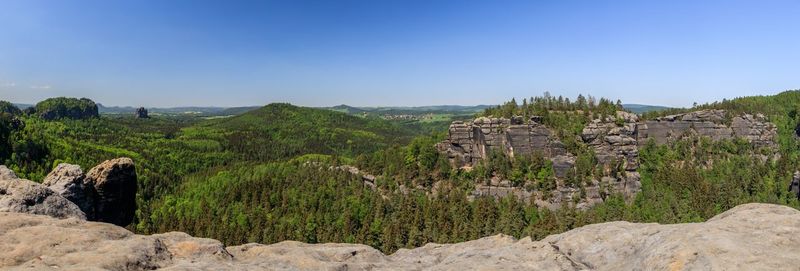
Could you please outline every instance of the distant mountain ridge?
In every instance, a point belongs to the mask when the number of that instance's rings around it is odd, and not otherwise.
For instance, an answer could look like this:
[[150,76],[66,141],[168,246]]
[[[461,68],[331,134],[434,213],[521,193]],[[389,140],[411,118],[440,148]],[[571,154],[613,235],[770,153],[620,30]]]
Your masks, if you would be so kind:
[[661,106],[657,105],[632,104],[623,104],[622,107],[634,113],[639,114],[655,111],[659,111],[663,110],[672,109],[672,107]]
[[[234,107],[197,107],[191,106],[189,107],[180,107],[158,108],[156,107],[146,108],[149,113],[162,114],[169,114],[173,115],[178,114],[201,115],[211,116],[236,115],[260,108],[262,106]],[[132,114],[136,111],[137,107],[127,106],[115,106],[107,107],[101,104],[98,104],[98,109],[101,114]]]
[[[381,106],[359,107],[342,104],[341,105],[326,107],[317,107],[320,109],[324,109],[341,112],[353,115],[366,113],[387,114],[414,114],[437,113],[448,113],[467,114],[476,113],[494,106],[490,105],[442,105],[420,106]],[[225,107],[213,106],[187,106],[183,107],[146,107],[149,113],[161,114],[178,115],[182,114],[189,115],[214,116],[220,116],[237,115],[261,108],[261,106]],[[98,103],[98,109],[100,114],[134,114],[138,107],[130,106],[108,106]],[[34,104],[17,103],[12,103],[16,106],[21,109],[29,108],[34,106]]]
[[375,114],[408,114],[413,115],[417,114],[440,113],[463,114],[473,114],[485,110],[483,109],[494,107],[493,105],[442,105],[420,106],[386,106],[358,107],[343,104],[330,107],[321,107],[321,109],[325,109],[352,114],[374,113]]

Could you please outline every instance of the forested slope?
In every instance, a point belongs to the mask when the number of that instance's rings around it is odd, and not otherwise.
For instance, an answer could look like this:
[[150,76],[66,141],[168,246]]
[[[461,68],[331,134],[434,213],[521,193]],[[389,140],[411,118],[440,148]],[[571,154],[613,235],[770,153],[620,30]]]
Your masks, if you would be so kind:
[[[763,113],[778,126],[777,150],[757,148],[741,140],[712,141],[702,138],[691,138],[661,145],[650,143],[641,146],[639,156],[642,190],[630,203],[618,195],[608,195],[604,202],[584,211],[567,207],[556,210],[543,209],[511,197],[496,200],[487,196],[467,200],[476,183],[488,181],[491,176],[547,178],[548,164],[497,156],[485,162],[481,170],[464,170],[452,167],[433,145],[442,140],[444,130],[432,135],[389,121],[351,116],[337,112],[276,103],[235,117],[209,120],[198,118],[155,117],[147,119],[119,116],[80,120],[62,119],[50,121],[17,111],[0,113],[0,144],[7,144],[0,158],[21,176],[39,181],[58,162],[71,162],[86,168],[109,158],[124,156],[134,158],[140,178],[139,209],[133,230],[142,233],[184,231],[193,235],[219,239],[228,244],[290,240],[313,242],[356,242],[368,244],[387,252],[432,242],[458,242],[499,233],[539,238],[591,223],[618,220],[670,223],[702,221],[743,202],[767,202],[798,207],[797,199],[786,190],[793,171],[798,169],[798,144],[793,131],[799,122],[800,92],[792,91],[773,96],[741,98],[697,107],[720,108],[734,112]],[[536,97],[519,104],[513,102],[484,111],[485,116],[543,115],[544,121],[592,170],[592,151],[575,139],[583,125],[596,117],[619,109],[619,104],[609,100],[577,99],[572,102],[565,99]],[[359,177],[338,168],[347,163],[377,177],[372,187]],[[668,112],[647,114],[650,119]]]

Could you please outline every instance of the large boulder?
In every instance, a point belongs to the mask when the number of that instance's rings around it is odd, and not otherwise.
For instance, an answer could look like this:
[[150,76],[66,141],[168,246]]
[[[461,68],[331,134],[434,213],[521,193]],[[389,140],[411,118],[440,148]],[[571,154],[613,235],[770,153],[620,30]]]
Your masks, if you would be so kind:
[[94,212],[94,220],[111,223],[118,225],[124,226],[131,223],[135,214],[136,206],[137,177],[133,161],[129,158],[116,158],[118,159],[107,160],[93,168],[87,173],[85,183],[92,185],[97,195]]
[[119,158],[108,160],[93,168],[85,175],[79,166],[65,163],[60,164],[48,174],[42,183],[52,190],[75,204],[85,213],[87,220],[107,222],[122,226],[126,226],[131,223],[135,214],[136,206],[135,198],[137,189],[137,178],[133,161],[129,158]]
[[46,215],[58,218],[69,218],[86,219],[85,214],[81,211],[79,207],[70,201],[41,184],[27,180],[17,178],[12,171],[8,170],[5,166],[0,166],[0,212],[11,212],[35,214]]
[[793,177],[790,183],[788,191],[790,192],[799,199],[800,199],[800,171],[795,171],[793,175]]
[[74,203],[84,212],[89,220],[95,220],[95,205],[97,194],[92,184],[86,182],[86,176],[78,165],[63,163],[60,164],[45,177],[42,184],[48,187],[55,192]]
[[82,119],[95,118],[99,117],[99,112],[97,104],[92,100],[85,98],[78,99],[76,98],[58,97],[44,100],[35,105],[35,113],[45,120],[66,119]]

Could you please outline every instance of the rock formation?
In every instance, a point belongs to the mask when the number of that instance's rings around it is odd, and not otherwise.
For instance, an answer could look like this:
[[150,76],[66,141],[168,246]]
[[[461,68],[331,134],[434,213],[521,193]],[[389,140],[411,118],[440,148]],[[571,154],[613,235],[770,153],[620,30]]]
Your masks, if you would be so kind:
[[[642,122],[636,114],[619,111],[613,116],[603,116],[590,122],[584,127],[580,139],[594,150],[597,160],[604,167],[604,176],[590,182],[583,188],[584,194],[579,188],[560,185],[553,191],[531,191],[502,184],[511,182],[501,180],[493,181],[491,185],[477,185],[473,196],[487,196],[502,197],[512,194],[526,201],[532,198],[541,206],[556,208],[565,202],[577,202],[577,207],[584,208],[603,201],[605,194],[620,193],[630,200],[640,189],[638,148],[652,139],[657,144],[663,144],[689,136],[703,136],[715,140],[743,138],[760,147],[775,147],[776,126],[760,114],[731,116],[725,110],[703,110],[682,114],[672,115]],[[533,117],[526,125],[519,116],[511,119],[482,117],[470,122],[455,121],[450,125],[448,138],[436,146],[439,151],[445,154],[455,166],[468,168],[487,157],[491,151],[501,151],[508,156],[540,152],[552,161],[556,178],[563,179],[575,165],[575,155],[567,152],[563,143],[553,136],[553,132],[541,123],[540,117]]]
[[95,219],[98,221],[107,222],[119,225],[128,225],[132,220],[135,214],[136,206],[136,202],[135,197],[137,189],[135,166],[130,158],[119,158],[111,160],[105,161],[90,170],[87,174],[85,183],[92,184],[97,194],[96,206],[94,211]]
[[668,225],[615,222],[590,225],[535,241],[525,238],[518,240],[503,234],[457,244],[430,244],[414,249],[402,249],[388,256],[368,246],[355,244],[308,244],[290,241],[269,245],[254,244],[226,247],[216,240],[197,238],[178,232],[146,236],[136,235],[122,228],[109,224],[83,221],[76,219],[57,219],[40,215],[0,212],[0,269],[70,270],[74,269],[129,270],[437,270],[794,270],[800,253],[800,212],[789,207],[765,204],[744,204],[702,223]]
[[85,98],[78,99],[74,98],[59,97],[57,98],[50,98],[40,102],[34,107],[35,113],[45,120],[52,120],[65,118],[68,119],[86,119],[99,117],[99,110],[97,104],[92,100]]
[[793,175],[793,177],[790,183],[788,190],[790,192],[794,195],[799,199],[800,199],[800,171],[795,171]]
[[0,165],[0,180],[5,179],[16,179],[18,178],[14,172],[3,165]]
[[437,148],[444,153],[458,166],[467,166],[486,158],[491,151],[500,151],[511,157],[517,154],[529,154],[539,150],[545,157],[552,158],[567,155],[564,145],[557,139],[553,137],[551,131],[539,122],[539,118],[533,116],[527,125],[519,117],[511,120],[503,118],[491,118],[481,117],[470,123],[466,123],[459,121],[454,122],[449,129],[449,138],[441,143],[437,144]]
[[[4,203],[5,208],[11,210],[29,210],[28,212],[38,214],[51,214],[50,209],[57,209],[63,205],[68,206],[62,209],[70,211],[65,215],[56,217],[79,217],[93,221],[107,222],[122,226],[130,224],[134,217],[136,206],[135,197],[137,188],[135,168],[132,160],[128,158],[119,158],[106,161],[90,170],[88,174],[84,174],[79,166],[64,163],[60,164],[48,174],[41,184],[36,183],[26,180],[19,180],[13,173],[4,166],[0,166],[0,188],[5,188],[6,194],[0,193],[0,203]],[[3,182],[5,178],[13,181]],[[71,210],[72,205],[78,210]]]
[[0,166],[0,212],[11,212],[37,214],[46,215],[58,218],[70,218],[86,219],[85,215],[75,204],[49,189],[45,186],[25,179],[20,179],[11,171],[4,166]]
[[144,119],[149,118],[148,112],[147,109],[143,107],[138,107],[140,108],[136,109],[135,116],[136,114],[136,118]]
[[[643,144],[650,138],[654,139],[656,143],[661,144],[687,136],[692,136],[696,135],[708,137],[714,140],[730,139],[740,137],[745,139],[757,146],[774,146],[774,139],[777,133],[776,126],[766,120],[765,116],[761,114],[752,115],[746,114],[730,117],[725,110],[702,110],[683,114],[672,115],[646,121],[639,124],[638,131],[639,144]],[[727,119],[730,119],[730,124],[726,125]]]
[[611,189],[604,189],[599,186],[587,187],[587,193],[588,203],[592,204],[602,201],[602,194],[621,193],[628,198],[632,198],[641,189],[640,176],[637,171],[639,166],[637,138],[639,117],[634,114],[618,111],[615,116],[606,116],[604,120],[596,119],[586,125],[582,132],[581,137],[584,143],[593,148],[598,163],[602,165],[606,172],[622,170],[616,174],[621,176],[617,178],[602,177],[600,181],[606,187]]
[[45,178],[41,183],[56,193],[76,204],[85,214],[87,219],[91,220],[95,220],[95,209],[97,194],[92,184],[86,182],[86,176],[78,165],[63,163],[56,166]]

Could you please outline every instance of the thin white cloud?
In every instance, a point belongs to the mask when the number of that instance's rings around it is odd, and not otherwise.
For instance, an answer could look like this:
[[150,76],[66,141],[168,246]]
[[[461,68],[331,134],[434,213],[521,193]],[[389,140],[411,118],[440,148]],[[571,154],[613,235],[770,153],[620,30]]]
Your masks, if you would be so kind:
[[53,88],[49,85],[33,85],[28,87],[31,89],[49,89]]
[[4,83],[0,83],[0,87],[5,88],[11,88],[16,87],[16,83],[12,82],[8,82]]

